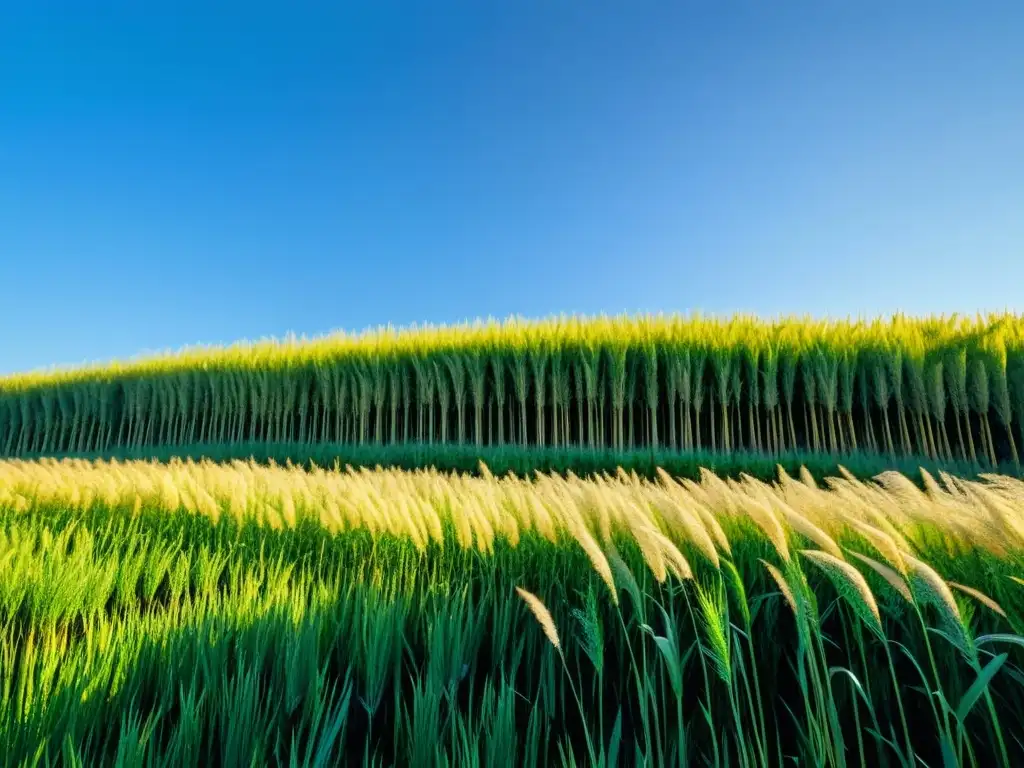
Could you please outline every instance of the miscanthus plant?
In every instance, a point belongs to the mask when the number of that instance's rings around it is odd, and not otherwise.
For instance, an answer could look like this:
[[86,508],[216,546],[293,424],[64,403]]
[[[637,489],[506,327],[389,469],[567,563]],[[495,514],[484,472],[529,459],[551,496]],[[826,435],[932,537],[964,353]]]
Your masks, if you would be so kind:
[[0,764],[7,765],[647,765],[1019,765],[1023,759],[1024,483],[996,475],[973,481],[924,474],[919,484],[893,472],[864,483],[841,473],[819,486],[806,472],[765,483],[748,477],[645,480],[624,471],[587,480],[573,476],[495,477],[483,466],[476,477],[428,471],[310,471],[249,463],[0,462]]
[[969,462],[984,469],[1018,470],[1024,408],[1024,318],[1007,315],[838,320],[627,316],[495,322],[335,335],[309,341],[293,339],[189,350],[120,363],[0,378],[0,457],[98,453],[108,456],[159,446],[266,444],[389,446],[399,444],[502,446],[628,450],[746,452],[775,456],[798,451],[843,457],[860,454]]

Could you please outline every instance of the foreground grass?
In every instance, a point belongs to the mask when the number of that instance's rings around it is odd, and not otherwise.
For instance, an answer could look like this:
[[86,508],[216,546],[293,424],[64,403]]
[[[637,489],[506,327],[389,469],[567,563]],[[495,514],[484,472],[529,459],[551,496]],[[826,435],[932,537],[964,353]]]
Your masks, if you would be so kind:
[[924,476],[924,491],[895,473],[868,484],[840,476],[821,489],[807,476],[765,484],[751,479],[647,482],[634,476],[502,478],[399,471],[307,472],[278,466],[0,461],[0,765],[333,765],[618,765],[1015,765],[1024,759],[1024,641],[1021,637],[1024,602],[1024,483],[994,476],[977,482]]

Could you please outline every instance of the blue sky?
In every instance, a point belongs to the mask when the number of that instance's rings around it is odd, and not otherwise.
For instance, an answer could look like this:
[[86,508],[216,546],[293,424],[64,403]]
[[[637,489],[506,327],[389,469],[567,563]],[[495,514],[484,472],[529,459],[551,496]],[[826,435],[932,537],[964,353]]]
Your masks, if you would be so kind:
[[127,356],[146,350],[393,323],[448,322],[489,315],[661,311],[846,314],[1024,308],[1024,4],[1005,2],[646,2],[381,0],[333,3],[97,2],[35,2],[4,6],[0,45],[0,372]]

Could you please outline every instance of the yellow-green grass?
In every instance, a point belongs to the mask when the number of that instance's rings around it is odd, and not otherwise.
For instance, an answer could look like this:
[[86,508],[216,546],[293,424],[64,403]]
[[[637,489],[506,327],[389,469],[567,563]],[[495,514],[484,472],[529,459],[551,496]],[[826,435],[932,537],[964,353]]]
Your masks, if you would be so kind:
[[1023,758],[1024,482],[994,475],[971,481],[925,474],[918,484],[894,472],[864,483],[840,473],[822,484],[781,474],[774,483],[705,475],[697,482],[660,475],[652,482],[624,472],[584,480],[574,476],[495,477],[484,467],[477,476],[390,470],[315,471],[251,464],[0,461],[0,764],[11,765],[339,764],[394,765],[780,765],[1018,765]]
[[919,456],[933,461],[965,461],[988,468],[1017,468],[1024,402],[1024,318],[1016,314],[849,320],[672,317],[560,318],[537,322],[519,320],[335,335],[312,341],[287,340],[189,350],[127,362],[0,378],[0,456],[94,452],[111,455],[144,447],[289,442],[393,445],[399,443],[504,445],[728,452],[741,449],[771,455],[799,450],[832,455]]

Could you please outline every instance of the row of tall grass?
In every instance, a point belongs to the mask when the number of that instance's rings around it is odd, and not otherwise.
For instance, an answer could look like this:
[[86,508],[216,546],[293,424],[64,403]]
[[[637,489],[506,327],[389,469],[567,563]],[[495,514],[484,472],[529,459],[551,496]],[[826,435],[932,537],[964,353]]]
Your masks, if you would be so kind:
[[894,472],[865,483],[842,474],[819,485],[807,473],[766,483],[747,478],[643,479],[625,472],[584,480],[576,476],[494,477],[484,466],[476,477],[431,471],[312,471],[252,464],[97,462],[0,461],[0,762],[4,765],[363,765],[645,765],[1013,766],[1024,761],[1024,556],[1024,483],[996,475],[973,481],[923,474],[920,487]]
[[542,446],[728,452],[741,450],[773,456],[798,451],[835,455],[855,453],[965,461],[988,468],[1019,465],[1018,442],[1024,420],[1024,317],[1007,314],[982,317],[891,318],[867,321],[678,317],[563,318],[533,323],[518,320],[400,331],[389,329],[304,342],[293,340],[187,351],[132,362],[0,378],[0,451],[6,456],[136,450],[145,447],[259,442],[336,443],[390,445],[405,443]]

